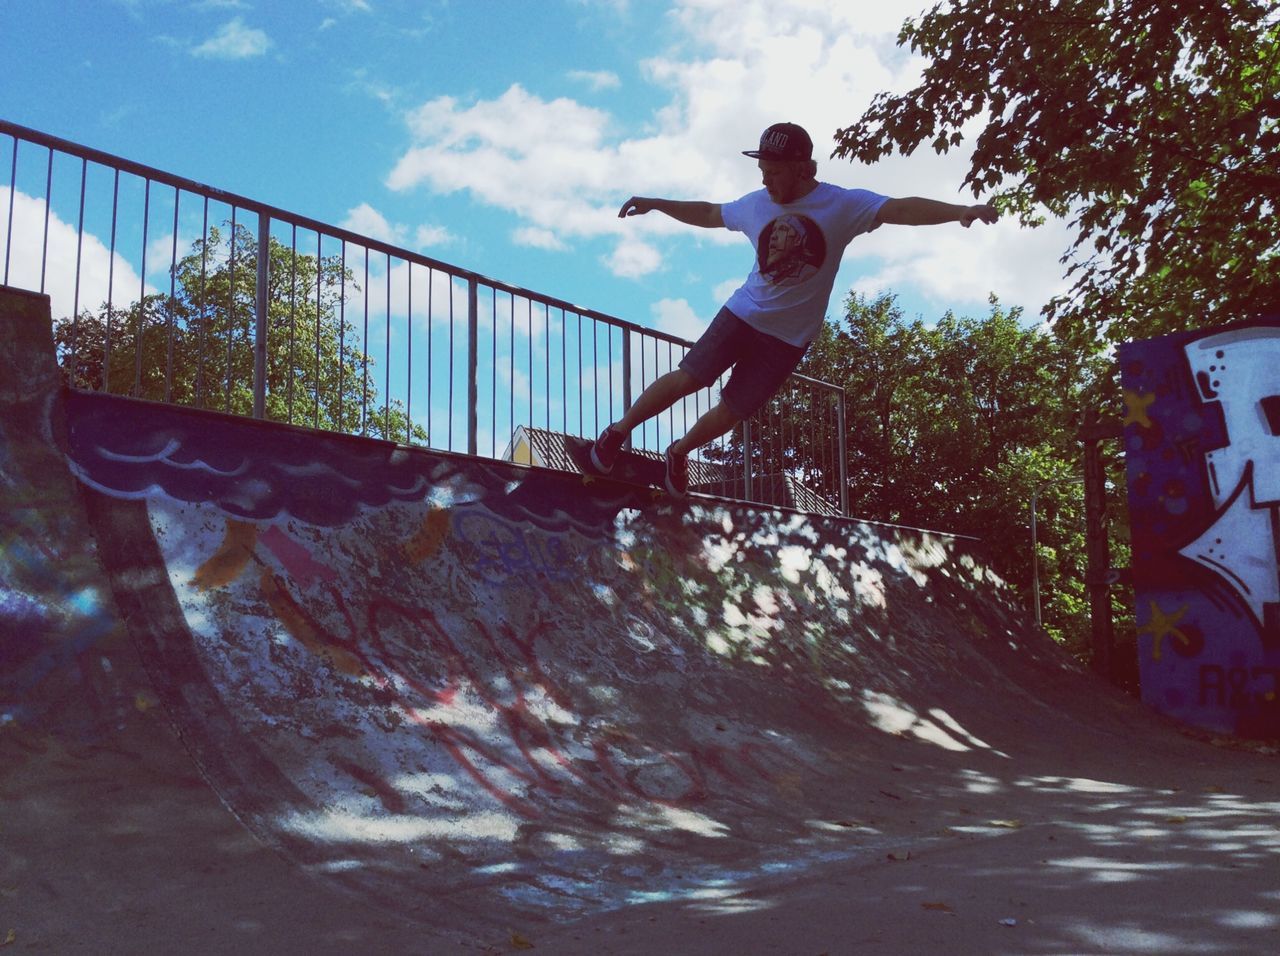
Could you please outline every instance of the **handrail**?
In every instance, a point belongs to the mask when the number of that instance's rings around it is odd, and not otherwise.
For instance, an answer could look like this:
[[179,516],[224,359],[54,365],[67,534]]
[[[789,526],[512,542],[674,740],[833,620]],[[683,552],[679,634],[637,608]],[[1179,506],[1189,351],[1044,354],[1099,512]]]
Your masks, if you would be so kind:
[[[678,363],[692,343],[683,338],[510,283],[329,223],[1,119],[0,134],[13,142],[7,217],[3,223],[5,282],[15,250],[27,260],[28,287],[38,285],[30,255],[39,251],[38,292],[61,282],[70,306],[64,322],[79,328],[83,253],[87,238],[101,245],[98,265],[84,273],[99,281],[103,314],[83,313],[83,322],[102,324],[93,382],[75,378],[81,357],[74,330],[66,353],[73,384],[228,410],[250,389],[254,417],[310,417],[314,427],[353,428],[389,437],[394,403],[403,439],[479,455],[483,438],[495,457],[501,440],[521,424],[589,436],[631,405],[635,392]],[[798,373],[753,423],[745,423],[720,460],[741,460],[742,476],[721,490],[728,495],[797,506],[797,497],[813,502],[813,486],[847,514],[845,392],[837,386]],[[167,215],[171,203],[172,225],[167,299],[151,301],[148,236],[153,217]],[[714,385],[654,419],[633,437],[651,449],[676,436],[679,415],[687,425],[714,400]],[[269,294],[272,249],[282,249],[290,270],[310,261],[312,302],[299,301],[297,287]],[[199,230],[199,292],[187,281],[177,289],[179,235]],[[94,226],[85,227],[89,163],[113,174],[106,191],[111,214],[100,200]],[[77,161],[79,209],[62,192],[54,214],[54,170],[65,156]],[[210,221],[210,202],[228,207],[228,260],[205,263],[218,226]],[[336,384],[321,397],[321,328],[337,334]],[[39,165],[42,185],[18,185],[20,143],[49,151]],[[166,355],[144,363],[144,340],[156,323],[149,309],[161,309],[168,338]],[[74,256],[50,257],[52,215],[75,233]],[[121,207],[122,174],[144,185],[141,221]],[[313,367],[294,348],[295,316],[309,311],[304,331],[315,336]],[[384,380],[372,383],[372,397],[383,387],[382,407],[370,406],[371,344],[386,348]],[[15,236],[15,210],[21,195],[43,216],[43,232],[34,223]],[[426,390],[414,380],[414,327],[426,340]],[[206,268],[226,268],[219,302],[206,297]],[[392,342],[398,335],[408,368],[397,372],[398,397],[392,398]],[[340,269],[341,283],[321,301],[322,270]],[[288,333],[290,343],[286,367],[267,336]],[[256,245],[255,264],[235,255],[240,235]],[[173,364],[189,360],[196,346],[194,387]],[[428,412],[415,440],[413,408],[421,409],[424,390]],[[118,270],[135,275],[133,293],[120,292]],[[346,308],[353,296],[365,306],[362,320]],[[295,385],[301,385],[303,412],[295,412]],[[370,284],[371,270],[378,283],[385,277],[385,297]],[[203,223],[186,196],[204,204]],[[455,315],[455,295],[463,298],[466,315]],[[363,259],[363,283],[349,270]],[[418,304],[414,300],[414,270],[419,270]],[[370,316],[371,298],[386,313]],[[393,273],[408,286],[392,288]],[[163,388],[143,384],[161,377]],[[126,353],[113,364],[113,348]],[[340,273],[325,271],[325,283]]]
[[214,199],[341,240],[345,240],[385,255],[390,255],[470,281],[474,280],[508,294],[533,298],[554,308],[568,310],[585,317],[607,322],[620,328],[686,347],[693,343],[685,339],[552,296],[527,289],[405,248],[229,191],[214,187],[137,162],[0,119],[0,133],[146,178],[174,188],[204,195]]

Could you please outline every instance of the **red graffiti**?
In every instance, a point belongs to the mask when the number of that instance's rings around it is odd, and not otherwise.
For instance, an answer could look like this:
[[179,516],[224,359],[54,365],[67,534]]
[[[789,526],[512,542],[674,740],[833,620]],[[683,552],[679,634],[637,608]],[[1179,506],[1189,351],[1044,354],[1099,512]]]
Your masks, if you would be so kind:
[[[713,777],[736,788],[752,778],[773,780],[767,763],[799,763],[798,758],[767,742],[747,742],[731,745],[692,742],[676,750],[656,748],[616,726],[578,734],[575,741],[567,740],[567,731],[538,715],[530,704],[534,699],[550,701],[562,712],[574,713],[573,696],[547,672],[536,649],[551,625],[537,622],[520,632],[504,621],[495,631],[479,620],[468,621],[477,645],[486,647],[485,663],[497,673],[483,674],[431,610],[380,597],[357,614],[334,583],[325,587],[347,633],[337,635],[291,594],[282,578],[273,575],[267,601],[297,640],[328,659],[352,662],[343,672],[367,678],[391,697],[404,717],[427,732],[475,784],[512,811],[532,820],[542,815],[538,797],[558,798],[586,792],[612,799],[627,799],[673,806],[695,804],[711,797]],[[448,721],[449,712],[459,707],[465,693],[475,697],[503,728],[501,740]],[[412,673],[401,662],[408,660],[432,663],[432,675]],[[574,742],[579,755],[568,752]]]

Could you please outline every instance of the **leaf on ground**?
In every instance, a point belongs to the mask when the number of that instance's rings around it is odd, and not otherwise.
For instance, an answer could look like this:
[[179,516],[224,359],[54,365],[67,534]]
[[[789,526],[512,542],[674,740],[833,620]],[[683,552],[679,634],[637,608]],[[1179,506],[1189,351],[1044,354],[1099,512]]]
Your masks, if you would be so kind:
[[522,950],[535,948],[535,945],[529,940],[517,932],[511,931],[511,943],[514,948]]
[[994,820],[990,821],[990,825],[994,827],[1012,829],[1018,829],[1024,826],[1021,820],[1011,819],[1013,820]]
[[923,902],[922,908],[929,911],[934,911],[955,914],[954,908],[945,902]]
[[892,861],[900,862],[912,859],[910,851],[894,851],[887,854],[887,858]]
[[1187,822],[1188,818],[1183,815],[1174,815],[1165,818],[1164,822],[1171,824],[1182,824]]
[[16,930],[11,928],[8,931],[4,939],[0,944],[0,946],[4,946],[6,947],[16,942]]

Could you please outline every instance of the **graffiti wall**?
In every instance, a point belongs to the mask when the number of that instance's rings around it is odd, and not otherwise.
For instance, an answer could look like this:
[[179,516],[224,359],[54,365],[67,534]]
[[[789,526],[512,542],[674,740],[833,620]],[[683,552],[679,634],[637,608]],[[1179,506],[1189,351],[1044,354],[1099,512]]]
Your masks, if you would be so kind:
[[815,834],[812,820],[846,820],[849,796],[879,729],[960,753],[989,749],[982,732],[940,710],[938,699],[976,694],[979,718],[999,720],[960,660],[1004,647],[1014,624],[988,572],[953,542],[935,535],[773,513],[717,502],[677,503],[622,485],[98,395],[67,395],[68,467],[79,482],[117,606],[169,712],[207,780],[257,835],[303,866],[426,921],[521,909],[531,918],[682,895],[691,885],[714,886],[742,866],[784,872],[847,855],[842,826]]
[[1161,711],[1204,728],[1250,736],[1280,735],[1280,322],[1279,318],[1204,332],[1186,333],[1127,344],[1120,353],[1125,404],[1125,439],[1142,690],[1144,700]]

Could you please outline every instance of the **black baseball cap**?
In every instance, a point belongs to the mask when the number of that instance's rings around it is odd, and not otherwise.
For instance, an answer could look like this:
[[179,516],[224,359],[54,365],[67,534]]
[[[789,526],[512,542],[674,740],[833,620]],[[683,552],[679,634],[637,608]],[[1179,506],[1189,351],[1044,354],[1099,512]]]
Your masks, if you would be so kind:
[[788,122],[772,124],[761,135],[758,150],[743,151],[743,155],[754,158],[770,160],[811,160],[813,144],[809,135],[800,125]]

